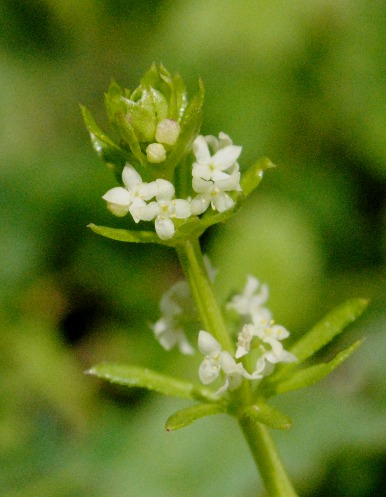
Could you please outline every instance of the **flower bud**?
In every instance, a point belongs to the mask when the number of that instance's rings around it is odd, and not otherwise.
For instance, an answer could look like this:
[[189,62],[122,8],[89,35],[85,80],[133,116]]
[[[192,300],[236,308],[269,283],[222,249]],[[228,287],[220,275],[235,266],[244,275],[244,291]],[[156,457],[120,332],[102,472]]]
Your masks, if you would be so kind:
[[164,119],[158,123],[156,130],[155,137],[157,142],[171,146],[177,142],[180,132],[180,125],[175,121],[171,119]]
[[159,163],[163,162],[166,158],[166,151],[164,147],[161,143],[153,143],[147,146],[146,150],[147,160],[151,163]]

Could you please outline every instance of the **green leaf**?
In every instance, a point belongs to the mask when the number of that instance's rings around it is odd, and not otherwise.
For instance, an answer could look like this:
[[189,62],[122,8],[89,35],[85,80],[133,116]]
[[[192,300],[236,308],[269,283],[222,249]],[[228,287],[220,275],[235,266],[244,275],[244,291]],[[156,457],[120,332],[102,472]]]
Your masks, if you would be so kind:
[[242,411],[241,416],[247,417],[253,421],[265,424],[271,428],[280,429],[287,429],[291,427],[292,423],[291,419],[286,415],[277,409],[264,402],[260,402],[246,408]]
[[295,343],[289,350],[292,353],[298,358],[297,362],[279,365],[276,372],[272,376],[267,379],[267,383],[277,383],[278,380],[288,376],[288,372],[296,367],[312,356],[321,349],[338,335],[343,332],[346,327],[363,313],[368,304],[368,300],[356,298],[358,299],[351,299],[342,304],[330,312]]
[[193,97],[186,108],[181,121],[181,131],[177,142],[170,153],[164,164],[164,168],[171,171],[175,168],[191,149],[194,140],[197,136],[201,127],[202,117],[202,109],[204,97],[204,88],[202,82],[199,81],[199,93]]
[[256,189],[260,183],[263,177],[263,171],[270,168],[276,167],[267,157],[261,158],[244,172],[241,177],[240,184],[244,196],[246,197]]
[[356,298],[357,299],[351,299],[339,306],[329,313],[308,332],[295,343],[289,350],[299,359],[295,365],[303,362],[312,356],[323,347],[331,341],[345,329],[349,324],[357,319],[364,311],[368,304],[368,300]]
[[168,114],[168,104],[165,97],[158,91],[155,89],[151,87],[150,89],[150,93],[151,93],[158,121],[160,121],[167,118]]
[[141,165],[145,164],[146,160],[144,155],[140,147],[138,139],[134,130],[130,123],[128,121],[125,114],[118,111],[115,115],[115,122],[118,129],[121,134],[124,141],[128,144],[133,155],[138,160]]
[[[153,102],[150,93],[146,90],[144,90],[141,100],[137,102],[133,102],[132,100],[122,97],[122,101],[124,102],[126,109],[126,120],[129,120],[130,125],[135,129],[139,139],[139,141],[148,142],[154,141],[154,137],[156,128],[156,119],[154,107],[152,114],[145,106],[149,107],[149,102],[151,102],[151,106],[153,106]],[[143,101],[145,105],[141,105]]]
[[277,383],[273,389],[275,394],[278,394],[307,387],[321,380],[335,369],[353,353],[359,346],[362,342],[362,340],[358,340],[342,351],[337,354],[331,361],[311,366],[296,372],[288,379]]
[[108,119],[112,122],[117,111],[118,112],[125,112],[125,107],[123,102],[121,98],[123,94],[121,87],[113,80],[112,80],[109,87],[107,92],[105,95],[105,106]]
[[142,78],[140,82],[140,86],[145,87],[156,87],[160,80],[160,78],[156,65],[153,63],[149,69]]
[[196,420],[204,417],[220,413],[226,413],[228,408],[224,405],[214,403],[212,404],[200,404],[189,407],[178,411],[171,415],[166,422],[166,426],[165,427],[167,431],[172,431],[180,429],[190,424]]
[[171,240],[161,240],[155,232],[149,231],[140,231],[121,229],[102,226],[98,226],[92,223],[87,226],[92,230],[92,231],[102,236],[118,241],[126,242],[131,243],[155,243],[168,246],[174,246],[174,242]]
[[212,401],[219,400],[213,391],[204,387],[182,380],[169,376],[161,374],[146,368],[131,366],[123,364],[105,363],[101,363],[89,369],[86,374],[94,376],[108,381],[112,383],[132,387],[139,387],[158,392],[166,395],[184,399],[196,400],[198,399]]
[[121,172],[125,164],[129,158],[129,156],[127,152],[112,141],[109,136],[104,133],[98,126],[89,110],[85,106],[80,106],[85,124],[90,134],[92,144],[97,153],[106,163],[116,165],[117,167],[117,172]]
[[188,103],[187,92],[186,87],[180,75],[176,74],[173,78],[174,88],[175,90],[176,106],[178,113],[178,122],[182,118]]

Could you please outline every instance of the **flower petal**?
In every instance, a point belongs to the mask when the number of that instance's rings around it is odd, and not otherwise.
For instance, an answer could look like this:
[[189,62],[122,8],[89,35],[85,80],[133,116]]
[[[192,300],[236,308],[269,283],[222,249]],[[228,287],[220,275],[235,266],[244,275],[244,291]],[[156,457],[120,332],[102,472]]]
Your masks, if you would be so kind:
[[215,181],[215,186],[218,190],[223,191],[241,191],[240,182],[240,172],[236,169],[232,174],[228,175],[225,177]]
[[191,216],[191,209],[190,204],[187,200],[181,199],[176,199],[171,202],[171,203],[173,207],[174,214],[173,214],[175,218],[181,219],[185,219]]
[[194,140],[193,145],[193,152],[196,158],[197,162],[201,163],[205,163],[209,161],[211,158],[210,152],[208,146],[208,145],[205,139],[202,135],[200,135]]
[[127,163],[123,169],[122,174],[122,180],[126,188],[129,190],[142,183],[142,180],[139,174],[134,168],[134,167]]
[[212,207],[213,207],[219,212],[223,212],[233,207],[235,203],[231,197],[227,194],[223,192],[218,194],[212,198]]
[[195,177],[201,178],[205,180],[210,180],[212,176],[212,172],[210,168],[209,168],[207,164],[201,164],[197,162],[193,164],[192,169],[192,176]]
[[165,240],[172,238],[175,232],[175,229],[173,221],[168,217],[162,216],[158,216],[155,221],[155,229],[160,239]]
[[201,178],[197,177],[193,177],[192,186],[194,191],[198,193],[209,193],[213,190],[213,186],[214,186],[212,181],[207,181]]
[[199,367],[199,377],[201,382],[205,385],[211,383],[216,380],[220,373],[221,368],[217,361],[214,361],[210,356],[206,356]]
[[204,354],[210,354],[214,352],[221,352],[222,348],[218,341],[209,333],[203,330],[202,329],[199,333],[198,340],[198,347],[201,353]]
[[172,200],[170,199],[174,196],[175,190],[173,184],[169,181],[162,179],[157,179],[156,182],[157,187],[158,191],[156,196],[157,200],[167,200],[165,201]]
[[131,204],[132,200],[132,196],[129,191],[122,187],[115,187],[106,192],[106,193],[102,198],[106,201],[110,203],[117,204],[117,205],[128,206]]
[[139,222],[140,220],[145,221],[150,221],[154,219],[158,214],[159,216],[160,209],[157,202],[151,202],[147,204],[138,201],[133,204],[130,208],[130,212],[132,215],[135,222]]
[[157,184],[155,181],[148,183],[143,183],[137,187],[137,190],[139,197],[147,201],[156,196],[158,192],[158,188]]
[[232,166],[236,162],[242,151],[242,146],[228,145],[223,148],[219,149],[211,158],[212,162],[217,168],[221,170],[225,170]]
[[204,193],[200,193],[202,194],[199,194],[193,199],[190,202],[191,211],[192,215],[199,215],[206,211],[210,203],[210,196]]

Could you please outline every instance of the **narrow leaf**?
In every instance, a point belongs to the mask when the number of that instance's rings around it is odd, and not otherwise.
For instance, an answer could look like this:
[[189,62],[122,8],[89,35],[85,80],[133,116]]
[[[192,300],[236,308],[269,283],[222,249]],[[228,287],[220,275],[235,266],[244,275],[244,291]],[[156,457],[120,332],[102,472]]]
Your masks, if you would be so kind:
[[170,396],[191,400],[204,399],[212,401],[217,399],[214,392],[211,390],[192,383],[169,376],[161,374],[146,368],[131,366],[123,364],[105,363],[101,363],[86,371],[87,374],[106,380],[112,383],[118,384],[130,387],[140,387]]
[[139,231],[122,229],[100,226],[90,223],[88,226],[92,231],[104,237],[119,241],[131,243],[156,243],[169,246],[173,246],[173,243],[169,240],[161,240],[155,232],[147,231]]
[[202,82],[199,80],[199,92],[191,99],[184,112],[181,122],[181,132],[177,142],[164,164],[165,169],[173,170],[186,155],[190,150],[194,141],[198,134],[201,126],[202,118],[202,109],[204,97],[204,88]]
[[294,344],[289,350],[296,356],[298,360],[297,364],[303,362],[314,354],[331,341],[338,335],[352,322],[360,316],[368,305],[368,301],[364,299],[351,299],[336,308],[328,314],[307,333]]
[[244,196],[247,196],[258,187],[263,177],[263,171],[270,168],[276,167],[267,157],[261,158],[244,172],[241,177],[240,183],[242,190]]
[[123,112],[116,112],[114,117],[116,125],[124,140],[129,146],[133,155],[139,162],[142,166],[146,162],[145,157],[140,147],[138,139],[135,132],[133,128],[129,122],[126,116]]
[[321,380],[322,379],[334,370],[354,352],[362,342],[362,340],[358,340],[342,351],[337,354],[331,361],[311,366],[300,370],[294,373],[289,379],[282,381],[275,385],[274,389],[274,393],[278,394],[307,387]]
[[296,367],[312,356],[321,349],[338,335],[352,322],[362,314],[369,302],[364,299],[350,299],[333,310],[329,313],[294,344],[289,350],[292,353],[298,358],[297,362],[279,365],[276,372],[267,379],[267,383],[277,383],[278,380],[288,376],[288,372]]
[[214,403],[212,404],[198,404],[178,411],[171,415],[166,422],[166,431],[172,431],[180,429],[190,424],[196,420],[204,417],[220,413],[226,413],[228,408],[224,405]]
[[90,134],[91,140],[93,147],[99,156],[107,163],[118,166],[117,171],[121,171],[129,157],[126,151],[121,148],[111,140],[111,138],[102,131],[98,126],[89,110],[85,107],[81,106],[82,115],[86,126]]
[[242,416],[247,417],[252,420],[256,422],[265,424],[271,428],[280,429],[287,429],[291,427],[292,423],[291,419],[286,415],[277,409],[265,403],[255,403],[257,404],[248,407],[242,412]]

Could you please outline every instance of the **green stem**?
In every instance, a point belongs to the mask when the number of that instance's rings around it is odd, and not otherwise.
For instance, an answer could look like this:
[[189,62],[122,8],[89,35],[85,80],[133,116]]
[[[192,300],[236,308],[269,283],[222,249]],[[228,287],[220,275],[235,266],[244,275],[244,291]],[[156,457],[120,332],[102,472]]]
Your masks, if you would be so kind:
[[[187,241],[177,247],[177,252],[192,293],[200,319],[205,329],[215,337],[224,349],[234,354],[234,346],[227,328],[206,269],[198,239]],[[248,443],[267,490],[270,497],[297,497],[280,459],[273,441],[268,431],[264,426],[243,416],[239,421],[242,430]],[[250,388],[244,381],[244,385],[234,393],[234,401],[239,405],[249,405]]]
[[234,353],[234,347],[227,329],[211,283],[209,279],[198,240],[187,240],[184,244],[177,247],[177,252],[186,277],[189,283],[200,319],[206,331],[210,333],[215,337],[225,350]]
[[270,497],[298,497],[291,483],[278,454],[276,447],[268,430],[264,425],[255,422],[245,417],[238,420],[242,430],[248,443],[254,459],[262,477],[266,489]]

